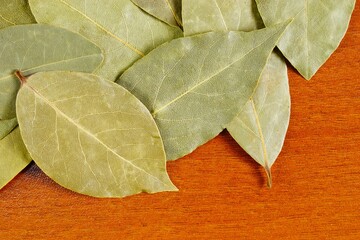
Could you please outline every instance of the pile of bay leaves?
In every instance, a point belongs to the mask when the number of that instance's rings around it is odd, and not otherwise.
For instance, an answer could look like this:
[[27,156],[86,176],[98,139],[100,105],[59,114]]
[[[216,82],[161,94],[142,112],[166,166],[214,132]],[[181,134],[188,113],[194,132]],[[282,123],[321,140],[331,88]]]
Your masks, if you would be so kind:
[[61,185],[76,192],[97,197],[122,197],[144,192],[152,193],[177,190],[166,172],[166,161],[179,159],[213,138],[226,129],[246,152],[266,170],[271,186],[271,168],[282,147],[290,118],[290,97],[285,57],[305,79],[310,79],[335,50],[346,32],[354,6],[355,0],[147,0],[0,0],[0,188],[4,186],[33,160],[48,176]]

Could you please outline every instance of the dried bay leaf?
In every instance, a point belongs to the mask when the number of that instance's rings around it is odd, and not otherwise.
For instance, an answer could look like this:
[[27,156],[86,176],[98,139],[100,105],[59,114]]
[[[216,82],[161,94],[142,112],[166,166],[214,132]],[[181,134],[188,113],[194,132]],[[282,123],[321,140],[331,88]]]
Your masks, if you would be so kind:
[[89,72],[94,71],[101,63],[103,59],[101,50],[94,44],[78,34],[56,27],[40,24],[33,24],[31,25],[19,25],[10,27],[0,30],[0,119],[10,119],[15,117],[15,98],[20,85],[18,80],[14,74],[15,70],[20,69],[26,75],[30,75],[36,72],[55,70],[67,70]]
[[247,103],[244,108],[227,127],[230,134],[249,155],[256,161],[265,168],[268,176],[268,184],[270,187],[272,182],[271,175],[271,167],[277,158],[282,148],[288,127],[290,118],[290,97],[287,73],[287,68],[282,57],[274,52],[269,60],[263,72],[255,93]]
[[78,33],[84,36],[97,44],[104,52],[104,61],[102,65],[95,73],[110,80],[115,80],[121,73],[135,62],[157,46],[165,42],[182,35],[181,30],[170,26],[156,19],[144,12],[136,6],[129,0],[88,1],[84,0],[54,0],[50,1],[36,0],[29,1],[33,14],[38,22],[50,24],[65,28]]
[[[271,55],[259,80],[258,86],[250,99],[243,109],[227,127],[228,132],[253,159],[263,166],[267,173],[268,177],[268,184],[270,187],[272,183],[271,174],[271,168],[282,148],[289,123],[290,115],[290,95],[288,83],[287,68],[285,61],[276,51]],[[256,9],[254,9],[255,0],[251,1],[237,0],[238,4],[241,4],[241,8],[231,8],[226,11],[222,11],[222,19],[238,19],[240,15],[244,19],[252,19],[252,25],[247,21],[242,21],[238,20],[233,22],[223,21],[224,25],[220,25],[213,24],[213,29],[211,25],[206,25],[201,29],[196,23],[196,21],[188,21],[185,31],[196,33],[206,32],[210,29],[223,31],[232,30],[247,31],[251,29],[254,30],[261,25],[262,21]],[[197,21],[205,23],[214,23],[220,20],[216,14],[200,16],[202,17],[197,16]],[[219,6],[213,1],[205,1],[201,0],[196,3],[201,3],[204,8],[216,8]],[[188,14],[184,10],[184,15],[194,19],[191,13],[193,9],[184,7]],[[239,9],[242,11],[239,16]],[[184,21],[188,20],[184,17]]]
[[13,130],[13,131],[0,141],[0,189],[2,188],[9,182],[21,171],[31,162],[31,158],[27,151],[23,142],[21,138],[19,129],[17,128]]
[[3,28],[10,26],[24,24],[36,23],[36,22],[30,10],[30,8],[27,0],[0,0],[0,29]]
[[17,114],[22,136],[29,152],[38,166],[48,175],[59,184],[74,191],[84,194],[97,197],[122,197],[143,192],[153,193],[163,191],[173,191],[177,189],[171,182],[166,172],[166,159],[162,141],[157,127],[151,115],[144,105],[130,93],[119,85],[91,74],[62,72],[48,72],[46,73],[38,73],[28,78],[19,91],[17,101]]
[[263,23],[257,10],[256,4],[254,0],[199,0],[195,1],[191,0],[183,0],[183,12],[184,32],[185,36],[193,35],[204,32],[215,31],[251,31],[263,27]]
[[[278,40],[289,22],[264,29],[247,33],[243,32],[213,33],[208,33],[175,40],[161,46],[137,62],[122,75],[117,82],[127,88],[147,106],[158,124],[163,139],[168,160],[175,160],[191,152],[220,133],[225,127],[236,115],[245,104],[253,93],[268,58]],[[241,79],[233,77],[242,75]]]
[[132,2],[151,15],[159,19],[172,26],[177,26],[182,27],[182,19],[181,15],[182,7],[182,0],[132,0]]
[[4,138],[7,135],[17,126],[17,122],[16,118],[12,118],[14,119],[2,120],[0,120],[0,140]]
[[288,27],[282,38],[277,45],[284,55],[299,72],[304,77],[309,80],[326,61],[339,45],[348,27],[351,15],[355,5],[355,0],[341,0],[343,1],[333,0],[322,1],[314,0],[256,0],[259,11],[266,26],[272,25],[290,18],[294,18],[293,22]]

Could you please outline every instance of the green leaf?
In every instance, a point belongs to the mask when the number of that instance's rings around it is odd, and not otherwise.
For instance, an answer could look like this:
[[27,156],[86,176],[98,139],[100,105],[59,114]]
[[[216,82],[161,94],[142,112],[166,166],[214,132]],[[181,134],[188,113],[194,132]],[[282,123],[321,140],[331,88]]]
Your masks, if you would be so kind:
[[151,15],[172,26],[177,26],[182,27],[181,13],[182,9],[182,0],[151,0],[153,1],[145,0],[132,0],[132,2]]
[[313,0],[256,0],[258,8],[266,26],[270,26],[290,18],[295,18],[289,26],[281,39],[277,45],[284,55],[290,62],[308,81],[326,61],[339,45],[348,27],[351,15],[355,5],[355,0],[329,0],[325,1]]
[[4,138],[7,135],[17,126],[17,122],[16,118],[12,118],[14,119],[2,120],[0,120],[0,140]]
[[40,24],[34,24],[32,25],[20,25],[10,27],[0,30],[0,103],[0,119],[10,119],[15,117],[15,98],[20,85],[18,80],[14,74],[14,70],[20,70],[26,75],[30,75],[36,72],[54,70],[68,70],[90,72],[96,69],[103,60],[101,50],[88,40],[77,34],[64,29]]
[[254,0],[183,0],[183,12],[184,34],[187,36],[210,31],[251,31],[263,27],[263,23],[260,17]]
[[3,28],[10,26],[16,25],[25,24],[35,23],[35,20],[31,13],[27,0],[0,0],[0,29]]
[[287,68],[282,57],[274,52],[270,58],[264,70],[260,81],[255,93],[247,103],[242,111],[237,116],[227,127],[228,131],[244,150],[255,160],[264,167],[268,175],[268,185],[271,186],[271,167],[277,158],[282,148],[289,123],[290,115],[290,96],[287,73]]
[[179,28],[172,27],[150,16],[137,7],[129,0],[88,1],[84,0],[54,0],[50,1],[38,0],[30,0],[29,2],[33,13],[37,21],[42,23],[46,23],[62,27],[81,34],[95,43],[102,49],[105,59],[102,65],[95,73],[110,80],[114,80],[125,70],[135,62],[157,46],[176,37],[181,36],[181,32]]
[[[272,182],[270,169],[281,151],[289,123],[290,113],[290,94],[288,85],[287,68],[284,59],[276,53],[273,52],[262,74],[257,87],[253,95],[244,108],[231,123],[227,126],[227,130],[245,151],[249,153],[255,160],[265,168],[268,176],[268,185],[271,186]],[[239,8],[227,8],[223,7],[228,1],[222,2],[218,5],[213,1],[206,1],[200,0],[195,3],[202,3],[203,9],[207,3],[208,8],[212,8],[223,9],[222,13],[223,25],[215,25],[219,18],[215,14],[194,18],[203,23],[214,23],[211,25],[204,25],[202,30],[193,20],[193,26],[190,20],[187,29],[191,32],[213,30],[220,30],[224,31],[229,30],[254,30],[263,24],[255,7],[254,10],[255,0],[247,1],[241,0],[237,1]],[[239,16],[246,21],[237,20],[232,22],[227,19],[239,19]],[[191,18],[193,14],[186,14],[184,11],[184,16],[187,15]],[[192,12],[192,8],[186,8],[188,12]],[[253,20],[251,25],[246,19]],[[240,8],[242,14],[239,15]]]
[[33,74],[24,84],[18,93],[17,104],[17,114],[22,136],[28,150],[36,163],[45,173],[62,186],[80,193],[97,197],[122,197],[143,192],[175,191],[176,187],[172,184],[166,172],[166,159],[162,141],[157,127],[150,113],[142,103],[126,90],[113,82],[107,81],[97,76],[83,73],[55,72]]
[[2,188],[9,182],[31,162],[30,156],[28,153],[21,138],[19,129],[17,128],[14,130],[4,138],[0,142],[0,189]]
[[[191,152],[200,145],[205,143],[220,133],[224,128],[236,115],[249,99],[255,88],[261,73],[271,52],[288,23],[284,23],[269,28],[247,33],[243,32],[215,33],[209,33],[175,40],[156,49],[135,64],[121,76],[117,82],[128,89],[146,105],[156,120],[163,138],[168,160],[177,159]],[[239,79],[233,76],[242,76]]]

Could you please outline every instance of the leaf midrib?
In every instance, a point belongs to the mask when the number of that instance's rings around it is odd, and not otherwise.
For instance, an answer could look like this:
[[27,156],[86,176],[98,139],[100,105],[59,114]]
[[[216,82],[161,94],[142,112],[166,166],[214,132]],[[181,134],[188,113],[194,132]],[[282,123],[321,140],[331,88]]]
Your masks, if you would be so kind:
[[305,7],[304,5],[305,11],[305,45],[306,51],[306,68],[305,73],[306,77],[309,77],[309,64],[310,59],[309,55],[310,55],[309,45],[309,41],[308,37],[309,33],[309,27],[308,8],[308,0],[305,0]]
[[[27,72],[35,70],[40,68],[49,66],[63,63],[71,61],[78,60],[85,58],[88,58],[94,56],[101,56],[101,54],[99,53],[93,53],[95,54],[86,55],[78,57],[73,58],[65,59],[58,61],[56,61],[44,64],[29,68],[25,69],[19,69],[25,76],[27,73]],[[14,77],[14,74],[10,74],[0,78],[0,81],[3,80]]]
[[253,112],[255,119],[258,132],[260,141],[261,143],[263,155],[264,161],[264,165],[265,169],[267,166],[269,169],[269,161],[268,157],[267,148],[264,137],[262,128],[257,110],[254,102],[253,98],[250,98],[250,101]]
[[139,171],[143,172],[151,177],[157,181],[167,186],[169,186],[168,184],[160,180],[160,179],[141,168],[136,165],[128,160],[117,153],[112,149],[105,144],[104,142],[99,139],[93,134],[91,132],[81,125],[77,123],[49,101],[40,93],[34,88],[27,83],[23,85],[27,87],[34,93],[35,97],[36,96],[50,106],[56,113],[58,116],[58,114],[64,118],[80,130],[84,132],[87,135],[92,138],[116,156],[120,158],[124,162],[130,165],[134,168],[139,170]]
[[0,18],[4,20],[6,22],[12,25],[17,25],[13,22],[12,22],[4,17],[0,14]]
[[192,87],[183,93],[166,104],[158,109],[155,109],[152,113],[153,116],[155,117],[157,113],[163,110],[169,106],[173,104],[179,100],[183,97],[190,93],[195,89],[199,87],[207,82],[222,72],[229,68],[236,63],[240,61],[248,55],[253,51],[264,44],[266,42],[272,37],[279,32],[277,30],[276,32],[267,38],[262,42],[258,45],[253,48],[238,59],[237,59],[228,65],[224,67],[206,79],[196,84]]
[[117,36],[113,33],[108,30],[103,26],[92,19],[84,13],[79,10],[63,0],[58,0],[62,3],[69,8],[73,10],[79,14],[83,17],[88,20],[99,28],[107,34],[118,41],[131,50],[142,57],[146,55],[134,46],[121,38]]
[[222,11],[219,6],[217,0],[214,0],[214,2],[220,14],[222,22],[224,26],[226,31],[228,31],[228,27],[227,25],[223,14]]

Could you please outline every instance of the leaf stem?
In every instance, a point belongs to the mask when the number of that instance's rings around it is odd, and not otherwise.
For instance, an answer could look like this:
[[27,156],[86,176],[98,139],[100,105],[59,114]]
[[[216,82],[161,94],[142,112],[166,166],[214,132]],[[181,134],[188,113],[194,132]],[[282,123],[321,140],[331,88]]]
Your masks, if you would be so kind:
[[271,188],[272,186],[272,177],[271,170],[267,164],[264,168],[267,176],[267,184],[268,188]]
[[15,75],[19,80],[21,84],[21,86],[25,84],[26,84],[27,80],[27,77],[26,77],[22,74],[20,70],[16,70],[15,73]]

